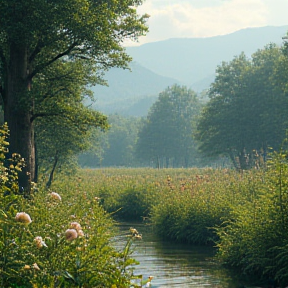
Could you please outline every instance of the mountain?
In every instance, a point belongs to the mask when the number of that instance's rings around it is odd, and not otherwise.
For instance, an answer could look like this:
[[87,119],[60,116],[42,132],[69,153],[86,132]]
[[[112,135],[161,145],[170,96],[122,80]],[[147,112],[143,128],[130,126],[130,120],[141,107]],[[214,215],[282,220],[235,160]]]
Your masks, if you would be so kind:
[[204,38],[175,38],[163,41],[144,44],[140,46],[131,47],[127,47],[127,53],[133,57],[133,60],[157,74],[168,77],[174,78],[193,88],[193,83],[201,81],[210,75],[214,74],[216,67],[224,61],[230,61],[235,56],[239,55],[242,51],[248,56],[270,43],[275,43],[279,45],[283,43],[282,37],[286,35],[288,30],[288,26],[284,26],[276,27],[269,26],[257,28],[247,28],[227,35]]
[[106,114],[112,114],[117,113],[124,116],[129,116],[142,117],[147,116],[148,112],[150,108],[157,99],[159,95],[154,95],[156,96],[147,96],[140,98],[130,98],[108,103],[104,104],[103,102],[103,104],[99,106],[101,111]]
[[128,100],[128,104],[130,100],[137,99],[153,95],[153,96],[157,95],[167,87],[177,83],[180,84],[178,80],[172,78],[159,75],[144,67],[137,63],[133,62],[129,65],[131,70],[125,70],[118,68],[114,68],[108,71],[104,77],[107,80],[109,87],[97,85],[91,88],[96,99],[96,105],[100,107],[107,107],[107,105],[113,104],[127,100]]
[[249,56],[269,43],[275,43],[279,45],[283,43],[282,37],[286,35],[288,30],[288,26],[272,27],[271,26],[256,28],[248,28],[227,35],[204,38],[180,38],[150,43],[139,46],[126,48],[127,53],[133,57],[133,61],[130,65],[131,71],[113,68],[104,77],[107,81],[110,87],[102,86],[95,86],[93,89],[94,95],[97,100],[93,107],[107,114],[116,112],[126,115],[141,116],[145,115],[161,91],[175,83],[189,86],[197,92],[207,89],[214,80],[216,67],[224,61],[230,61],[242,52]]

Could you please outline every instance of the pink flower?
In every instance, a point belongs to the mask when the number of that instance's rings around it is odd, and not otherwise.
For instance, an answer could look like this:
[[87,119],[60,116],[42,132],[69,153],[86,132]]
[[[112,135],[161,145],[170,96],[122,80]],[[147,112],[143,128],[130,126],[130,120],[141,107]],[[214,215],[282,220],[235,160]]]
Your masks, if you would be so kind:
[[78,232],[78,236],[81,237],[85,236],[84,235],[83,229],[82,231],[81,229],[76,232]]
[[15,218],[17,222],[20,222],[26,224],[30,224],[32,221],[29,215],[30,214],[28,214],[24,212],[20,212],[16,214]]
[[77,231],[74,229],[67,229],[65,232],[65,236],[67,241],[71,241],[77,238],[78,236]]
[[55,192],[51,192],[50,194],[52,198],[53,199],[59,201],[61,201],[62,200],[60,195],[59,194]]
[[78,231],[81,230],[81,225],[77,222],[71,222],[70,225],[70,229],[74,229]]

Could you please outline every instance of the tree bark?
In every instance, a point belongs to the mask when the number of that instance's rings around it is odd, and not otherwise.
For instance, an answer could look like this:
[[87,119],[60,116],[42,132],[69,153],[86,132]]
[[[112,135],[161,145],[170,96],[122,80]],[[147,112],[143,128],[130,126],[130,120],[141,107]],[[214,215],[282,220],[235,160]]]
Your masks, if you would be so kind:
[[47,181],[46,186],[48,188],[50,188],[54,178],[54,173],[58,163],[59,158],[58,157],[58,153],[56,150],[56,156],[55,154],[53,166],[49,176],[49,180]]
[[230,149],[229,152],[229,156],[236,170],[239,170],[240,168],[238,164],[235,159],[235,156],[234,156],[232,151]]
[[246,170],[248,168],[247,157],[246,151],[245,148],[241,148],[243,149],[238,153],[239,159],[240,169],[242,170]]
[[24,195],[30,195],[31,180],[34,179],[35,163],[34,136],[34,132],[33,125],[31,121],[31,99],[29,99],[29,81],[27,77],[28,72],[27,51],[27,47],[12,43],[10,47],[10,56],[6,73],[7,77],[5,80],[6,87],[4,87],[4,119],[8,124],[10,132],[9,140],[10,144],[10,156],[13,153],[19,153],[25,160],[26,165],[19,174],[19,192],[23,191]]

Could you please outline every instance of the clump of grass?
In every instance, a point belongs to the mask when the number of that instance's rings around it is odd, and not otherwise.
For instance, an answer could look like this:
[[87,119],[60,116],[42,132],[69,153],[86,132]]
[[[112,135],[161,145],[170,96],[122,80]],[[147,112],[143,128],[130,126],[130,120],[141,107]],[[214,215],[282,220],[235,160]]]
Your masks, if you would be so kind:
[[257,275],[258,278],[271,279],[276,282],[282,287],[286,287],[288,283],[288,263],[287,259],[288,229],[288,170],[287,151],[283,150],[278,153],[274,152],[271,159],[268,163],[268,167],[264,174],[258,173],[258,177],[254,177],[251,181],[254,185],[253,194],[239,205],[234,205],[231,210],[231,217],[221,226],[215,229],[220,240],[217,243],[219,259],[228,266],[237,268],[242,273],[249,275]]

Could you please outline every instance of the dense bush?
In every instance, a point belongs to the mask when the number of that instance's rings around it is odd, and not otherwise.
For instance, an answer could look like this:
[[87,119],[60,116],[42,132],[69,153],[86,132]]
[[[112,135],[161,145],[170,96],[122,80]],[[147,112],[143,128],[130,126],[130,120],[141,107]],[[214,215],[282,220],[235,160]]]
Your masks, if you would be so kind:
[[[6,127],[3,128],[0,140],[1,169],[0,200],[1,205],[0,216],[0,287],[34,288],[53,287],[130,287],[130,281],[133,276],[133,265],[137,263],[131,258],[130,247],[135,235],[129,237],[123,251],[117,251],[110,241],[115,238],[116,232],[114,222],[99,204],[97,197],[77,188],[77,181],[62,182],[61,189],[57,190],[59,193],[41,190],[33,194],[30,199],[25,199],[20,195],[15,195],[18,191],[16,171],[21,170],[22,160],[17,154],[11,161],[5,157],[8,151],[8,143],[6,139],[8,132]],[[10,167],[3,166],[4,161],[10,161]]]
[[[218,256],[225,264],[235,267],[245,274],[256,275],[260,278],[273,278],[281,285],[286,287],[288,283],[288,262],[287,260],[288,250],[288,173],[287,150],[282,152],[273,154],[272,158],[269,162],[267,171],[262,176],[262,182],[258,181],[257,187],[253,191],[253,197],[244,201],[242,205],[236,205],[231,208],[231,218],[226,221],[223,226],[216,229],[219,238],[218,247]],[[256,184],[256,178],[250,179]]]

